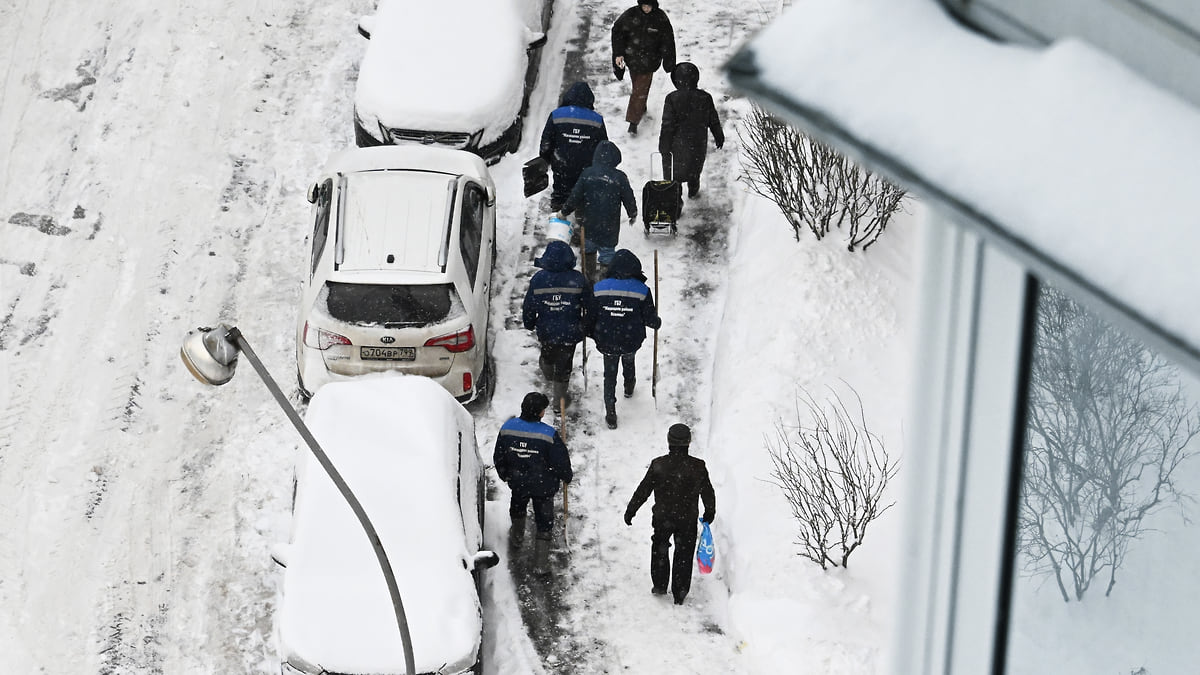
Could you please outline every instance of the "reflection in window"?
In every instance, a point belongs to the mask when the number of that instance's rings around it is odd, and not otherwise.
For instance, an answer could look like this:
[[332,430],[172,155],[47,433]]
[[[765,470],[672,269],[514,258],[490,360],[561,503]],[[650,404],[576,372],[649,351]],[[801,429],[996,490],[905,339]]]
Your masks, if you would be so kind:
[[1195,497],[1200,496],[1200,438],[1200,389],[1195,378],[1054,289],[1043,286],[1039,296],[1029,390],[1009,640],[1008,673],[1151,675],[1195,672],[1200,659],[1200,641],[1194,636],[1200,599],[1200,576],[1193,571],[1200,560],[1200,528],[1190,520]]

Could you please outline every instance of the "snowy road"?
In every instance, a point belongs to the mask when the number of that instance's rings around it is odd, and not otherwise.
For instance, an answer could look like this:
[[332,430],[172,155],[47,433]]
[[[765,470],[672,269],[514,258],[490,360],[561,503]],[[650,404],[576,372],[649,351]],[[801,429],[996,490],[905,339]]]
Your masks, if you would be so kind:
[[286,534],[291,458],[297,439],[254,376],[244,374],[219,394],[192,382],[176,356],[182,334],[199,323],[236,322],[287,386],[294,370],[290,341],[308,211],[303,195],[310,176],[329,151],[349,140],[349,102],[358,48],[353,25],[368,3],[345,7],[313,2],[16,2],[0,6],[0,148],[0,232],[0,383],[0,606],[0,647],[10,672],[252,672],[271,663],[271,611],[275,595],[268,546]]
[[[338,3],[209,0],[153,2],[11,0],[0,6],[0,233],[0,607],[0,646],[9,673],[278,673],[272,625],[277,579],[269,548],[288,536],[292,464],[301,442],[255,376],[244,373],[220,390],[204,389],[187,375],[176,354],[186,330],[223,321],[238,325],[285,390],[294,390],[293,327],[310,216],[303,192],[328,153],[351,143],[351,96],[362,42],[354,31],[358,17],[372,10],[371,0]],[[698,579],[684,608],[649,595],[649,506],[628,529],[619,515],[650,458],[663,452],[667,426],[685,420],[706,438],[717,332],[723,310],[735,170],[735,121],[746,103],[729,101],[716,67],[766,16],[693,5],[673,11],[681,59],[695,61],[725,120],[727,149],[711,152],[702,198],[687,203],[679,237],[644,239],[640,227],[625,228],[621,244],[640,254],[648,272],[659,249],[663,327],[657,408],[650,397],[650,345],[639,354],[640,384],[634,399],[619,401],[620,430],[603,429],[599,358],[589,361],[589,391],[575,378],[577,403],[568,430],[578,480],[572,487],[570,552],[561,547],[552,557],[557,575],[544,587],[504,549],[505,487],[489,507],[489,540],[506,558],[487,584],[491,668],[496,672],[752,672],[714,618],[723,589],[719,578]],[[544,115],[556,104],[563,71],[587,75],[635,190],[647,179],[667,77],[657,76],[643,135],[629,139],[622,119],[628,83],[613,80],[608,63],[608,29],[624,3],[559,0],[521,151],[493,168],[500,194],[499,248],[492,322],[497,388],[492,402],[475,410],[482,453],[489,462],[495,431],[535,382],[536,343],[514,320],[540,244],[547,198],[520,199],[520,164],[534,154]]]

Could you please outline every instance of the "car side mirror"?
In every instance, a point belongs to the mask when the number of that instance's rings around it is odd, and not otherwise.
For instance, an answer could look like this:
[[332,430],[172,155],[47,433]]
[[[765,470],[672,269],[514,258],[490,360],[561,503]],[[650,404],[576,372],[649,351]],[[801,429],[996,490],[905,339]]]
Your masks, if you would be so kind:
[[532,41],[528,44],[527,50],[531,50],[539,48],[545,45],[548,39],[546,34],[542,33],[539,38]]
[[282,568],[286,568],[291,547],[290,544],[282,543],[278,543],[272,546],[270,555],[273,561]]
[[307,200],[311,204],[315,204],[318,198],[320,189],[320,185],[318,183],[314,183],[308,188],[306,196]]
[[360,19],[357,30],[361,36],[369,40],[373,31],[373,27],[375,16],[365,16]]
[[496,566],[499,562],[499,557],[495,552],[488,550],[481,550],[474,555],[473,560],[473,569],[488,569]]

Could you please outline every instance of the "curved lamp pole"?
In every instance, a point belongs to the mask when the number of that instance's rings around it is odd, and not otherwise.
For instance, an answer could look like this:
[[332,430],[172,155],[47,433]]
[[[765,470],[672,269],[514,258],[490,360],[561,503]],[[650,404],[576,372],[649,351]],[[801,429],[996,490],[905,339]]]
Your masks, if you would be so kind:
[[233,378],[239,352],[244,353],[255,370],[307,444],[312,453],[335,485],[355,515],[371,543],[388,587],[402,641],[407,675],[414,675],[415,667],[410,634],[400,594],[394,574],[378,534],[358,500],[243,336],[238,328],[222,324],[215,328],[202,328],[189,332],[180,351],[181,358],[191,374],[204,384],[221,385]]

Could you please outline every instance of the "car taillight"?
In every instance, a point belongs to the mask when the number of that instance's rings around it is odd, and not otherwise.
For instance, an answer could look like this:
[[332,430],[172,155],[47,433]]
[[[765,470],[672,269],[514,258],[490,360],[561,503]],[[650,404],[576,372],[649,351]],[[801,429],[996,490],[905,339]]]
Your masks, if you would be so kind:
[[332,346],[339,345],[352,345],[351,341],[347,338],[338,334],[318,328],[312,327],[306,321],[304,332],[304,343],[307,347],[325,350]]
[[467,351],[474,347],[475,342],[473,330],[473,326],[469,326],[464,330],[452,334],[440,336],[427,340],[423,345],[427,347],[443,347],[453,353],[459,353]]
[[462,378],[462,388],[464,392],[470,392],[472,388],[472,376],[470,372],[464,372]]

